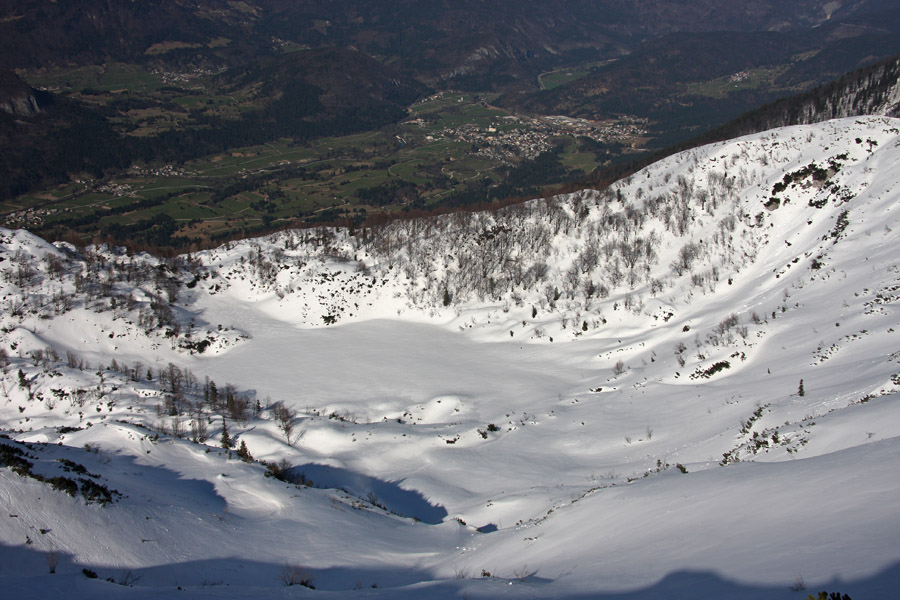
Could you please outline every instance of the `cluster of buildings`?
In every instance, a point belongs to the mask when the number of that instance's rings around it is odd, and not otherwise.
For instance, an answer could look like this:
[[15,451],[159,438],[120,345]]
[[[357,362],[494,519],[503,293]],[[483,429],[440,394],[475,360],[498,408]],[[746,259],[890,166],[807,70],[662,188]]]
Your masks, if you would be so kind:
[[132,165],[128,171],[130,176],[151,176],[164,177],[183,176],[185,173],[185,168],[168,164],[157,167],[143,167],[136,165]]
[[469,124],[446,128],[428,138],[433,139],[446,139],[469,143],[478,148],[475,154],[505,163],[514,158],[532,159],[555,146],[555,138],[566,136],[589,138],[601,143],[622,143],[630,145],[637,139],[646,134],[646,120],[627,119],[599,122],[563,116],[530,117],[513,115],[508,115],[497,119],[488,127]]
[[52,215],[62,212],[67,212],[72,209],[63,209],[47,207],[37,207],[16,211],[8,214],[4,217],[3,226],[11,229],[22,228],[36,228],[42,226],[47,218]]
[[203,77],[208,77],[216,74],[222,71],[215,71],[198,67],[191,71],[187,72],[174,72],[161,69],[153,69],[152,73],[161,77],[164,83],[168,85],[189,83],[194,80]]
[[134,196],[134,188],[130,185],[121,183],[111,182],[100,186],[95,190],[98,192],[110,194],[116,197]]

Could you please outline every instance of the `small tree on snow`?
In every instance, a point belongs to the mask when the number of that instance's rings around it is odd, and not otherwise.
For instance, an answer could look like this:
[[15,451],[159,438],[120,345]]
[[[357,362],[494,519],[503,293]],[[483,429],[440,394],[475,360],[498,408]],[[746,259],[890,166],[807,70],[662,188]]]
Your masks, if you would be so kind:
[[252,462],[253,458],[243,439],[241,442],[237,452],[238,457],[242,460],[246,462]]
[[223,416],[223,425],[221,437],[220,439],[222,448],[226,449],[230,449],[233,447],[234,443],[228,432],[226,422]]
[[803,379],[801,379],[799,383],[798,394],[798,396],[805,396],[805,392]]

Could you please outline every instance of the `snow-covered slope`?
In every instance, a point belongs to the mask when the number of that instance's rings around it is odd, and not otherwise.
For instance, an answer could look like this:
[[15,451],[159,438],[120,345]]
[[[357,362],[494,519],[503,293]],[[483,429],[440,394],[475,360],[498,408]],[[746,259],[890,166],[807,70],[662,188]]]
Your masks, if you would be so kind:
[[[0,582],[18,597],[155,597],[171,593],[201,598],[318,595],[330,597],[796,598],[802,586],[870,598],[892,598],[899,584],[900,378],[896,299],[900,298],[899,210],[900,119],[865,117],[776,130],[675,155],[602,192],[591,190],[487,213],[398,222],[365,231],[321,230],[287,232],[167,261],[102,247],[86,251],[44,242],[25,232],[0,231],[2,330],[0,428],[7,432],[0,471]],[[234,448],[222,449],[223,425]]]

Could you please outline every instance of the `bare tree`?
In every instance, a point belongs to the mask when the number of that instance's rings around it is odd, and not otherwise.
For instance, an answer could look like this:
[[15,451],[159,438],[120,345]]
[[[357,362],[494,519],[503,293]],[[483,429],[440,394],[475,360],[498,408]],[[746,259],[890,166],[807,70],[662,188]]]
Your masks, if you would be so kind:
[[51,549],[44,554],[48,566],[49,574],[55,574],[57,566],[60,560],[61,556],[60,552],[54,549]]
[[671,268],[675,271],[677,275],[681,275],[690,270],[693,264],[700,252],[700,248],[697,244],[690,242],[684,245],[680,250],[677,259],[671,264]]
[[282,402],[278,402],[273,405],[273,414],[278,424],[279,429],[281,430],[288,444],[292,445],[296,439],[294,436],[295,428],[296,410],[286,407]]
[[208,437],[207,417],[204,413],[202,403],[197,403],[196,412],[192,415],[191,426],[191,440],[197,443],[205,442]]

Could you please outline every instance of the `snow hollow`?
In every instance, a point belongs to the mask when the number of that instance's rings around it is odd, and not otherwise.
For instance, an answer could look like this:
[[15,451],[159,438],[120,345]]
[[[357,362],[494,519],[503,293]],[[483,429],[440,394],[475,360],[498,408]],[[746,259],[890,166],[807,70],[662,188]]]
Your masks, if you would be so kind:
[[900,119],[863,117],[781,129],[678,153],[602,191],[590,190],[483,213],[403,221],[354,232],[336,229],[289,231],[166,260],[119,249],[50,244],[24,231],[0,230],[0,387],[0,585],[9,598],[214,598],[803,598],[823,590],[863,598],[894,598],[900,585],[900,346],[899,341]]

